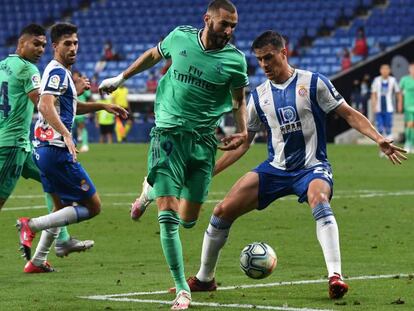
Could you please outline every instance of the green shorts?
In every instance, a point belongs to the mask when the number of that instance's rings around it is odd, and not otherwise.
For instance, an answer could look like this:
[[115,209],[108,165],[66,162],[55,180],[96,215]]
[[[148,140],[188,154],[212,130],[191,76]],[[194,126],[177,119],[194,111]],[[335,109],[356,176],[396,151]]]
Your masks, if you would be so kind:
[[404,112],[404,116],[405,122],[414,122],[414,112],[409,111],[405,111],[407,112]]
[[162,128],[153,128],[151,132],[151,142],[148,157],[148,173],[147,182],[153,186],[155,197],[170,196],[174,196],[178,198],[183,198],[191,202],[198,203],[203,203],[206,199],[214,168],[217,145],[217,141],[214,134],[210,131],[203,133],[174,128],[170,129]]
[[0,147],[0,199],[7,199],[11,194],[15,187],[20,176],[22,176],[27,179],[28,178],[36,180],[40,182],[40,175],[39,170],[35,164],[32,158],[32,153],[26,151],[20,147]]

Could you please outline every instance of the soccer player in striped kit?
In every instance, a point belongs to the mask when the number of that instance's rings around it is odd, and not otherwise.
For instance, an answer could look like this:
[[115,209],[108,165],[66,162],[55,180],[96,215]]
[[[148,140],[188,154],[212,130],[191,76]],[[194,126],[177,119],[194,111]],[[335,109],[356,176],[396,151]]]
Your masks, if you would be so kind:
[[382,152],[395,164],[406,158],[403,154],[405,150],[394,145],[380,134],[362,114],[350,107],[328,79],[321,74],[293,68],[288,63],[285,42],[281,35],[273,31],[266,31],[254,40],[252,47],[259,63],[268,79],[253,91],[248,104],[248,140],[237,149],[225,152],[215,165],[215,175],[234,163],[245,154],[256,133],[264,128],[268,134],[268,159],[240,178],[222,201],[216,205],[208,227],[204,236],[200,269],[196,276],[190,277],[187,281],[192,291],[209,291],[216,290],[215,271],[220,251],[227,239],[232,223],[239,217],[255,209],[262,210],[277,199],[292,194],[297,195],[300,203],[307,202],[311,208],[312,214],[316,222],[316,231],[324,256],[328,272],[329,292],[330,299],[342,298],[348,290],[348,286],[342,279],[341,263],[338,227],[330,203],[333,186],[333,176],[326,152],[325,119],[327,113],[334,111],[343,118],[354,128],[377,143]]

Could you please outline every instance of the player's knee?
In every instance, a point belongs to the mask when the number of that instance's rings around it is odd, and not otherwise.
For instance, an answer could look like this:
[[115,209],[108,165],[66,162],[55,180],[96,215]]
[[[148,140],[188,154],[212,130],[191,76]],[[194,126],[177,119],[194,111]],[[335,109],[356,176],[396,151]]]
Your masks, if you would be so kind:
[[233,221],[239,216],[234,210],[232,207],[231,203],[227,200],[223,200],[216,205],[213,211],[213,214],[217,217]]
[[308,194],[308,199],[309,205],[313,208],[319,204],[326,203],[330,204],[329,203],[329,199],[328,197],[325,193],[319,192],[315,193]]

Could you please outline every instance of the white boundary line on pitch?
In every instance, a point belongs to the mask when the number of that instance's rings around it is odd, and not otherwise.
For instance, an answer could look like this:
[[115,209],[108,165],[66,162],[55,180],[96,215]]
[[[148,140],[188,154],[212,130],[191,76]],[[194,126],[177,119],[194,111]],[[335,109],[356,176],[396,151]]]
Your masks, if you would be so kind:
[[[334,195],[334,199],[355,198],[370,198],[392,196],[414,196],[414,191],[410,190],[400,191],[395,192],[377,191],[372,191],[362,190],[353,192],[342,192],[345,194],[338,194]],[[24,210],[37,209],[41,209],[47,207],[44,205],[33,205],[31,206],[25,206],[5,208],[1,211],[5,212],[8,211]],[[103,205],[122,206],[129,206],[132,202],[116,202],[114,203],[107,203]],[[130,193],[123,193],[115,194],[109,193],[105,195],[100,195],[103,197],[117,197],[127,195],[133,195]],[[31,196],[15,196],[14,199],[27,198],[44,198],[44,195],[35,195]],[[279,200],[297,200],[296,196],[291,196],[278,199]],[[206,200],[205,203],[217,203],[222,200]],[[212,192],[211,195],[225,194],[225,192]]]
[[[369,189],[359,189],[357,190],[350,190],[352,191],[344,190],[335,190],[335,193],[342,193],[346,194],[353,193],[389,193],[389,191],[387,190]],[[127,195],[135,196],[139,194],[138,192],[118,192],[116,193],[100,193],[101,198],[102,197],[121,197]],[[11,199],[25,199],[40,198],[44,198],[44,194],[37,194],[35,195],[12,195],[8,198]],[[222,195],[228,193],[225,191],[213,191],[208,193],[210,194],[208,195]],[[411,190],[402,190],[399,192],[411,192]]]
[[[97,300],[118,301],[133,302],[148,303],[171,304],[171,301],[144,299],[125,298],[132,296],[143,296],[161,294],[168,294],[167,289],[162,291],[138,292],[103,295],[82,296],[78,298]],[[282,307],[274,306],[266,306],[246,304],[243,305],[239,304],[230,304],[210,303],[192,302],[193,305],[204,306],[229,308],[258,309],[276,310],[295,311],[309,311],[316,310],[320,311],[323,309],[296,308],[281,306]],[[219,291],[227,290],[244,289],[253,288],[272,287],[292,285],[314,284],[321,283],[325,283],[327,279],[318,279],[316,280],[286,281],[281,282],[254,284],[250,284],[234,286],[218,287]],[[395,278],[408,277],[414,274],[388,274],[386,275],[373,275],[349,277],[345,280],[359,280],[380,279]]]

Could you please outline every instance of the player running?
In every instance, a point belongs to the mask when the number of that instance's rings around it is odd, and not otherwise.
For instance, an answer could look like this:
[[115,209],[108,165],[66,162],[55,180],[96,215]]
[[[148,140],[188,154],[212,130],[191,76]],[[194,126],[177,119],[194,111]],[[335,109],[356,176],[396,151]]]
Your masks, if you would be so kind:
[[[51,29],[51,37],[54,50],[54,59],[49,63],[44,72],[40,88],[39,117],[35,127],[35,149],[34,154],[35,162],[41,173],[41,181],[45,192],[50,193],[58,210],[48,215],[30,219],[25,217],[18,219],[17,224],[21,244],[25,256],[29,259],[33,239],[36,232],[43,230],[39,243],[34,256],[25,266],[25,272],[50,272],[55,271],[46,260],[50,248],[58,233],[60,226],[80,222],[91,218],[99,214],[101,204],[100,199],[91,180],[84,169],[76,160],[76,148],[72,139],[71,130],[75,114],[82,114],[104,109],[110,112],[126,116],[126,111],[118,106],[95,103],[82,103],[77,100],[77,92],[70,73],[71,66],[75,63],[78,46],[77,27],[71,24],[63,23],[57,23]],[[74,201],[78,205],[73,205]]]

